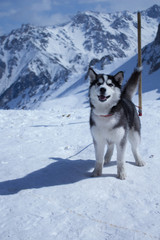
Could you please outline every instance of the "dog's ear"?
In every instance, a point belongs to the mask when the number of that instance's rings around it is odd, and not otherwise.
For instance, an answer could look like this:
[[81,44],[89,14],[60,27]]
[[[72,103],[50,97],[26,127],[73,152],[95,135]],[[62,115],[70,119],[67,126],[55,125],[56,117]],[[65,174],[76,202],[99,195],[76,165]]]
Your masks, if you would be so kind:
[[91,68],[89,68],[89,72],[90,82],[92,82],[96,80],[97,73],[96,75],[95,71]]
[[121,85],[124,77],[124,75],[123,71],[118,72],[116,75],[114,75],[115,80]]

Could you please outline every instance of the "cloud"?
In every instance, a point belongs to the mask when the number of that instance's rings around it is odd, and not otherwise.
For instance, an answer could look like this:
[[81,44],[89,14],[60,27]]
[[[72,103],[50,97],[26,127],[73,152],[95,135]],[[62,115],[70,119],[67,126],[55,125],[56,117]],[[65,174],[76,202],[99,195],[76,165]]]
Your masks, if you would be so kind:
[[94,11],[99,12],[105,13],[108,12],[106,7],[105,9],[104,6],[100,4],[99,4],[95,6],[97,7],[94,8]]
[[148,8],[149,7],[150,7],[155,4],[160,4],[160,1],[158,0],[136,0],[132,1],[126,0],[116,1],[118,0],[106,0],[106,4],[108,4],[112,12],[113,11],[119,11],[128,10],[132,12],[144,9],[144,10]]
[[106,0],[78,0],[78,3],[81,4],[88,3],[86,4],[95,3],[100,3],[104,2],[105,4]]
[[13,9],[11,9],[7,11],[0,11],[0,17],[6,17],[14,15],[17,13],[17,10]]
[[66,14],[55,13],[57,14],[46,15],[42,14],[44,15],[40,14],[35,14],[32,18],[32,23],[36,25],[46,26],[47,25],[55,25],[62,24],[70,20],[70,16]]
[[1,37],[4,33],[3,29],[0,27],[0,35]]
[[36,2],[31,5],[31,11],[40,12],[46,11],[50,11],[52,8],[51,0],[42,0],[37,2]]
[[59,24],[65,23],[66,22],[70,20],[70,16],[66,14],[62,14],[58,13],[57,14],[53,14],[50,18],[50,19],[53,23],[54,25]]
[[[20,14],[20,18],[24,21],[24,23],[28,22],[32,24],[45,26],[46,25],[55,25],[63,23],[69,20],[69,15],[56,12],[55,14],[54,11],[55,6],[59,6],[64,1],[50,0],[34,0],[33,3],[29,5],[27,4],[26,8],[24,8]],[[27,0],[24,0],[26,1],[25,4],[26,6]],[[26,10],[27,8],[27,12]]]

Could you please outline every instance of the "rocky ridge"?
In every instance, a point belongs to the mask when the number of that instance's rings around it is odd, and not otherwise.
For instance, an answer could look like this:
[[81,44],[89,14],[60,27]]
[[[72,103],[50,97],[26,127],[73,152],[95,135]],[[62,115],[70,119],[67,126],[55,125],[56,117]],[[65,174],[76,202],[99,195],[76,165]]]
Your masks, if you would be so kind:
[[[19,109],[23,108],[25,109],[36,108],[39,103],[43,101],[72,77],[77,75],[77,81],[79,76],[86,73],[89,65],[101,69],[119,59],[124,59],[132,56],[136,53],[137,43],[137,14],[126,11],[112,14],[108,14],[92,12],[79,13],[71,19],[71,21],[61,26],[51,27],[37,27],[30,25],[24,25],[19,29],[13,30],[8,36],[0,36],[0,108],[9,109]],[[142,12],[142,38],[143,46],[154,40],[160,18],[160,6],[156,5]],[[154,46],[151,44],[144,49],[143,53],[148,54],[152,49],[156,52],[159,47],[159,33],[154,41]],[[151,65],[150,74],[159,67],[159,59],[154,57],[147,62]],[[143,61],[147,60],[146,55]]]

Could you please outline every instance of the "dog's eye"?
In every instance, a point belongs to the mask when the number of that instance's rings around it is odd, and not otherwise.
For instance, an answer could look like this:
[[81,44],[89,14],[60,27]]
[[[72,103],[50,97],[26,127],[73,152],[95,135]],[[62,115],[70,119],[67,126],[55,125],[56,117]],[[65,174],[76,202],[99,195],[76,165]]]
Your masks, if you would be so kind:
[[98,83],[97,81],[97,86],[99,86],[103,84],[99,82]]
[[111,87],[115,86],[111,83],[106,84],[110,87]]

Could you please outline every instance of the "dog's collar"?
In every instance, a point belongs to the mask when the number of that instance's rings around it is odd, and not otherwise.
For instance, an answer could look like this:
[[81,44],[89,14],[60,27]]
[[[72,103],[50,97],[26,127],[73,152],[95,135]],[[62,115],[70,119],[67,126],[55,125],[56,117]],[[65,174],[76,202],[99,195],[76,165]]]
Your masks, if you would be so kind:
[[114,114],[109,114],[105,115],[98,115],[101,117],[109,117],[113,115]]
[[113,115],[113,114],[100,115],[93,113],[97,116],[102,117],[109,117]]

